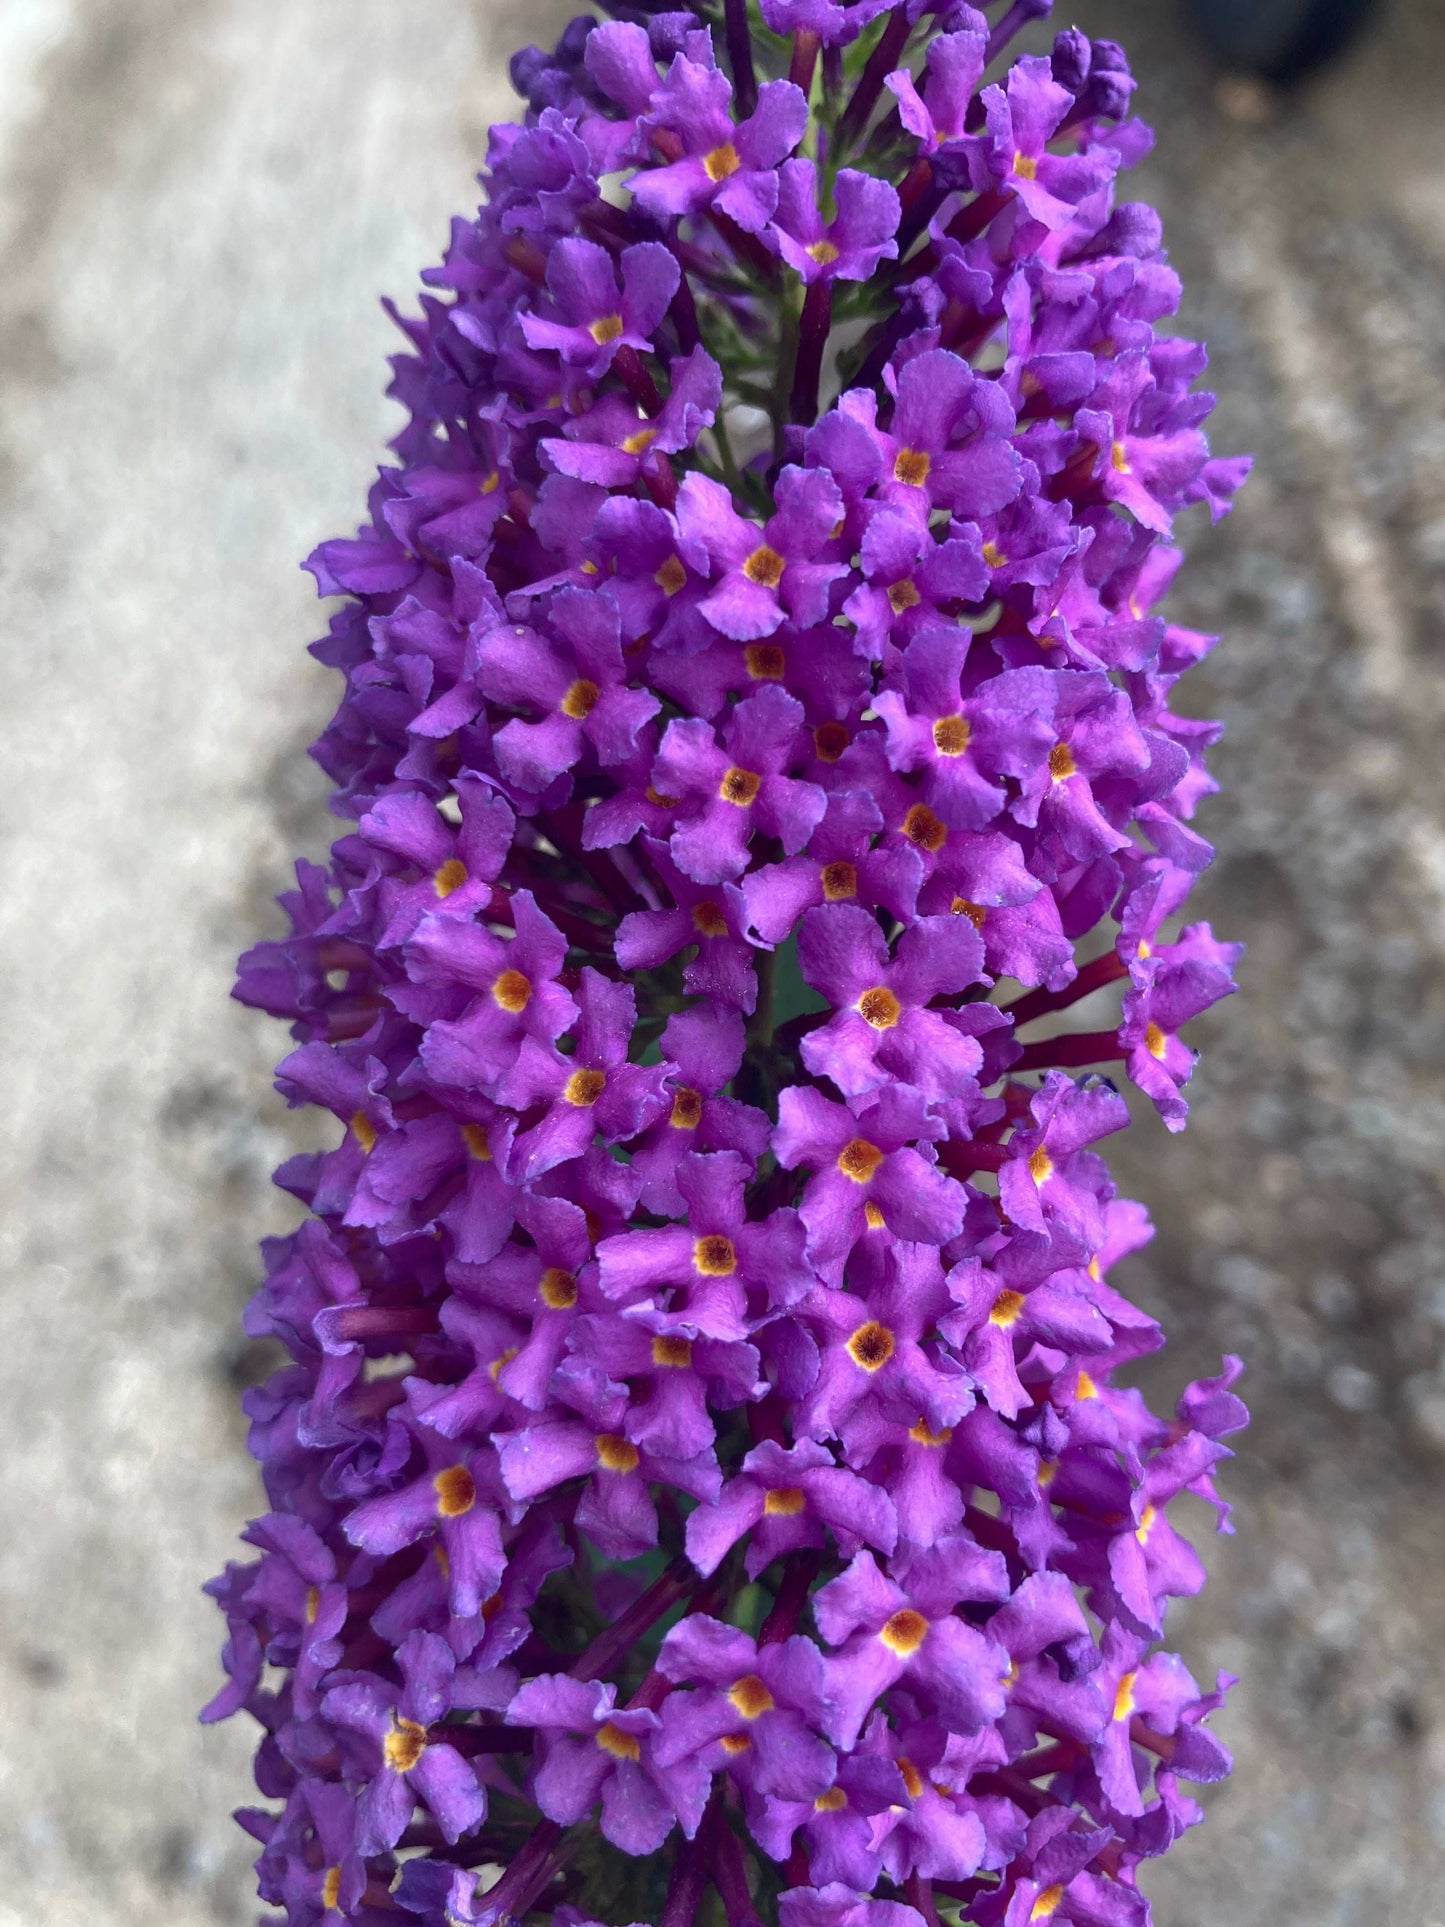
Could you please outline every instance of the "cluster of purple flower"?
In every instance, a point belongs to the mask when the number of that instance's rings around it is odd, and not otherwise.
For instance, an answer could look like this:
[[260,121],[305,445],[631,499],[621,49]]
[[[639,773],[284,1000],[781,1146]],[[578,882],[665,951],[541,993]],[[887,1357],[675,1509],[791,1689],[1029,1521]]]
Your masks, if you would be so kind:
[[[1120,49],[1071,30],[985,85],[998,54],[1049,0],[1016,0],[995,22],[960,0],[725,0],[680,14],[638,2],[513,63],[528,116],[491,132],[487,205],[456,227],[394,380],[410,417],[359,538],[324,543],[308,566],[343,601],[316,653],[346,676],[343,703],[315,750],[353,827],[285,900],[293,933],[246,956],[237,995],[295,1024],[279,1088],[343,1121],[341,1143],[278,1174],[312,1216],[272,1245],[248,1329],[282,1341],[292,1360],[246,1401],[273,1511],[246,1533],[261,1555],[213,1583],[231,1627],[216,1718],[244,1707],[260,1721],[260,1891],[294,1923],[687,1922],[720,1906],[738,1927],[939,1927],[940,1922],[1136,1927],[1149,1917],[1134,1872],[1200,1817],[1184,1786],[1228,1770],[1204,1717],[1218,1704],[1159,1643],[1166,1600],[1203,1582],[1166,1509],[1183,1489],[1211,1499],[1221,1436],[1244,1422],[1231,1361],[1160,1420],[1112,1374],[1163,1341],[1105,1275],[1149,1230],[1091,1147],[1129,1117],[1099,1065],[1117,1063],[1177,1129],[1192,1059],[1179,1027],[1230,990],[1235,947],[1174,921],[1210,849],[1190,827],[1215,726],[1170,711],[1171,688],[1210,642],[1153,614],[1177,567],[1171,518],[1190,502],[1222,512],[1246,465],[1207,456],[1201,348],[1154,332],[1178,301],[1153,211],[1115,198],[1115,175],[1147,147]],[[1105,1031],[1020,1034],[1118,979],[1123,1019]]]

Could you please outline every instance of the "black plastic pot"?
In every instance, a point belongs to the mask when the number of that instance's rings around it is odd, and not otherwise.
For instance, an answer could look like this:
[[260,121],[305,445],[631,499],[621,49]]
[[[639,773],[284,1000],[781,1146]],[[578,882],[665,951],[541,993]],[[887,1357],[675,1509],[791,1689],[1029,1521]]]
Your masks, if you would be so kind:
[[1277,82],[1288,81],[1320,65],[1342,50],[1377,9],[1377,0],[1188,0],[1189,9],[1202,35],[1216,56],[1227,64]]

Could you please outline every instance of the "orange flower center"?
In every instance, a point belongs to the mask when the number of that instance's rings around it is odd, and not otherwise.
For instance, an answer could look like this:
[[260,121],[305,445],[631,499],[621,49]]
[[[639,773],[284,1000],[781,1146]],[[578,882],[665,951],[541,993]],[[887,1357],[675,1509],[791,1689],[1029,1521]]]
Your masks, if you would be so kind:
[[383,1742],[383,1751],[387,1766],[397,1773],[406,1773],[416,1766],[427,1744],[426,1729],[415,1721],[398,1716]]
[[754,801],[761,787],[761,777],[756,773],[733,765],[725,773],[718,792],[723,800],[738,807],[746,807]]
[[543,1272],[538,1284],[538,1292],[548,1309],[559,1310],[569,1309],[576,1304],[578,1296],[576,1280],[571,1272],[558,1267],[549,1267]]
[[599,698],[600,692],[598,685],[589,679],[582,678],[573,682],[562,699],[560,707],[564,714],[574,720],[584,720],[591,712]]
[[604,1469],[615,1473],[628,1474],[635,1470],[639,1463],[639,1454],[635,1446],[621,1435],[613,1434],[599,1434],[594,1441],[599,1461]]
[[589,1108],[596,1103],[606,1085],[606,1073],[597,1069],[580,1069],[570,1075],[563,1091],[565,1101],[578,1108]]
[[867,1023],[875,1029],[883,1030],[893,1027],[898,1023],[902,1009],[899,1000],[887,986],[877,986],[865,991],[859,999],[857,1008]]
[[751,582],[768,589],[776,589],[780,583],[786,567],[785,558],[766,544],[760,544],[743,562],[743,573]]
[[918,847],[930,853],[940,848],[946,840],[947,832],[946,827],[932,811],[921,803],[910,808],[902,825],[902,834]]
[[714,148],[703,157],[703,165],[709,180],[715,184],[729,177],[741,168],[741,159],[733,142],[727,141]]
[[893,1614],[881,1630],[880,1637],[891,1650],[903,1658],[911,1655],[921,1646],[928,1632],[928,1621],[913,1608],[903,1608]]
[[885,1154],[876,1146],[866,1140],[854,1137],[844,1146],[837,1159],[838,1168],[853,1181],[862,1184],[869,1181],[883,1161]]
[[877,1321],[867,1321],[856,1329],[847,1344],[847,1350],[857,1365],[866,1371],[875,1372],[888,1362],[895,1350],[895,1337],[890,1329]]
[[799,1487],[772,1488],[766,1493],[764,1501],[764,1513],[770,1516],[795,1516],[803,1511],[805,1504],[805,1492]]
[[532,988],[530,981],[523,973],[515,969],[509,968],[502,971],[493,983],[492,994],[495,1002],[503,1009],[513,1014],[519,1014],[527,1005],[531,998]]
[[476,1500],[476,1489],[473,1477],[466,1465],[458,1463],[439,1471],[434,1475],[433,1484],[437,1497],[438,1514],[444,1518],[458,1517],[470,1511]]
[[937,719],[932,726],[932,735],[935,746],[941,754],[950,758],[959,756],[967,749],[971,736],[970,724],[961,714]]

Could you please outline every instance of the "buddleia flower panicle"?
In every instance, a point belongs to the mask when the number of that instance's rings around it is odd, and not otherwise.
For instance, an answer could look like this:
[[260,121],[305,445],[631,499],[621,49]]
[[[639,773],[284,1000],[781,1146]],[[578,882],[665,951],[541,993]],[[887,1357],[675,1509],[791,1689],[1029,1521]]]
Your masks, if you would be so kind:
[[1138,1869],[1202,1817],[1190,1787],[1229,1770],[1207,1718],[1219,1703],[1161,1643],[1166,1604],[1204,1581],[1168,1510],[1184,1490],[1213,1502],[1223,1437],[1244,1423],[1233,1358],[1161,1418],[1115,1376],[1164,1341],[1108,1274],[1151,1235],[1142,1207],[1117,1197],[1098,1145],[1129,1123],[1129,1083],[1178,1130],[1194,1056],[1181,1032],[1231,988],[1238,948],[1182,917],[1210,850],[1192,824],[1217,727],[1170,709],[1175,682],[1214,642],[1163,617],[1181,509],[1224,513],[1248,463],[1208,455],[1202,348],[1164,331],[1180,300],[1155,213],[1118,186],[1149,145],[1122,50],[1074,29],[1005,64],[1049,0],[714,0],[689,12],[622,1],[512,62],[525,117],[491,129],[480,212],[456,223],[392,366],[406,420],[356,537],[323,542],[307,565],[336,610],[313,653],[345,680],[340,708],[314,748],[347,831],[283,900],[291,933],[244,956],[236,995],[293,1026],[280,1092],[335,1115],[334,1147],[281,1167],[306,1221],[271,1242],[246,1326],[290,1361],[245,1400],[270,1509],[212,1591],[229,1619],[225,1685],[204,1715],[255,1717],[260,1896],[296,1927],[718,1921],[801,1927],[1142,1927]]

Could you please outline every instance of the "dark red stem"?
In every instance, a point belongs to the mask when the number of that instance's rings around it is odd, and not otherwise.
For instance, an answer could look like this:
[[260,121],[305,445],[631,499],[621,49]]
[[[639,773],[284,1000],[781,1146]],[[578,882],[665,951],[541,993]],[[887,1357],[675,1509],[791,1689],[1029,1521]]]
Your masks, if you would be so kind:
[[1012,1016],[1016,1030],[1046,1014],[1067,1008],[1106,985],[1127,975],[1127,967],[1113,950],[1084,965],[1070,984],[1058,991],[1037,989],[1002,1007],[1007,1015]]
[[435,1307],[426,1305],[398,1306],[379,1305],[367,1306],[346,1306],[337,1313],[331,1325],[331,1335],[349,1341],[395,1335],[400,1336],[436,1332],[440,1327]]
[[656,415],[662,407],[661,398],[652,377],[644,366],[636,349],[629,346],[619,349],[613,361],[613,369],[635,402],[649,415]]
[[513,1753],[530,1751],[534,1740],[533,1730],[525,1727],[477,1726],[442,1723],[429,1728],[427,1737],[429,1742],[449,1745],[465,1757],[496,1753]]
[[810,95],[820,47],[819,34],[806,29],[794,32],[789,78],[806,96]]
[[1126,1054],[1120,1045],[1117,1030],[1056,1036],[1024,1047],[1022,1054],[1010,1068],[1014,1073],[1041,1069],[1078,1067],[1123,1060]]
[[820,1568],[820,1555],[815,1552],[793,1554],[787,1561],[783,1579],[778,1589],[773,1607],[764,1622],[759,1635],[759,1646],[765,1646],[782,1642],[794,1633],[806,1607],[810,1590]]
[[1008,1159],[1004,1146],[994,1143],[975,1141],[951,1141],[939,1146],[939,1162],[953,1177],[963,1180],[980,1171],[997,1172]]

